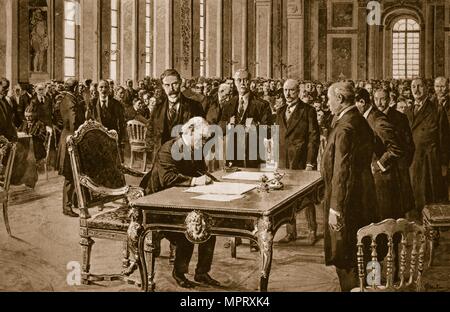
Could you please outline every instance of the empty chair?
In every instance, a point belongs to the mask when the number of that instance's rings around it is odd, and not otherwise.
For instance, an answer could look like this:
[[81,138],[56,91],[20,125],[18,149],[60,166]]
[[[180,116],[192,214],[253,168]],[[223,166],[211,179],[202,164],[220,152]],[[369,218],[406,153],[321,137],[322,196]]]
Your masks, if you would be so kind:
[[[413,222],[410,222],[405,219],[387,219],[379,223],[369,225],[360,229],[357,233],[357,257],[358,265],[359,287],[351,291],[371,292],[384,291],[384,292],[407,291],[421,291],[422,274],[424,269],[426,241],[425,229]],[[384,266],[382,266],[379,256],[377,247],[385,247],[386,255],[384,259]],[[380,240],[377,241],[377,237],[383,234],[387,236],[386,246],[377,246]],[[401,239],[398,245],[398,254],[395,253],[395,247],[394,236],[397,232],[401,235]],[[370,238],[370,253],[366,249],[363,240],[365,237]],[[398,274],[394,274],[395,268],[398,268]]]
[[127,129],[129,140],[131,151],[130,167],[133,168],[135,153],[143,153],[143,166],[142,171],[146,171],[147,161],[147,154],[148,150],[145,139],[146,138],[147,128],[145,124],[136,120],[132,120],[127,122]]
[[[8,208],[9,194],[10,182],[14,161],[16,149],[16,143],[10,143],[7,139],[0,135],[0,201],[3,206],[3,214],[5,226],[8,234],[11,236],[11,231],[9,223],[8,214]],[[6,163],[5,167],[2,165]]]

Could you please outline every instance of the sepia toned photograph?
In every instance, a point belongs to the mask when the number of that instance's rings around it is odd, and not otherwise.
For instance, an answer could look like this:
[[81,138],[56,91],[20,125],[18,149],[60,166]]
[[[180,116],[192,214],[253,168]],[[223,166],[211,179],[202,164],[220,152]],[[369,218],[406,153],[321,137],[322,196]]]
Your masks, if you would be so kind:
[[[0,203],[0,292],[39,292],[178,293],[172,304],[189,312],[199,308],[256,307],[274,309],[271,293],[411,292],[450,292],[450,0],[0,0]],[[207,294],[221,293],[213,299],[198,299]]]

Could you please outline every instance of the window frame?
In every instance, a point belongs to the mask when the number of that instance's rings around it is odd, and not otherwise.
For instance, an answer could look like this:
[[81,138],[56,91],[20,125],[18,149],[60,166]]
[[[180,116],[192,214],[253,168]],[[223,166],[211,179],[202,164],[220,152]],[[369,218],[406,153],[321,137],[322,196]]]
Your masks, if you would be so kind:
[[420,76],[420,62],[421,40],[421,32],[420,25],[415,19],[407,16],[399,18],[393,25],[391,41],[392,39],[392,77],[395,79],[411,79]]
[[[109,78],[115,82],[119,81],[120,73],[120,14],[120,10],[121,0],[111,0],[110,5],[111,3],[110,16],[111,14],[110,33],[110,57],[109,61],[110,73]],[[116,25],[113,25],[113,12],[116,12]],[[116,38],[115,43],[113,41],[113,29],[115,29]],[[115,2],[117,8],[113,9],[113,4]],[[115,73],[114,75],[113,68],[115,66]],[[115,49],[113,48],[114,43],[115,44]]]
[[[79,75],[79,23],[80,5],[78,0],[64,0],[64,6],[63,21],[64,19],[63,28],[63,43],[64,41],[63,50],[63,73],[64,81],[70,78],[77,78]],[[69,14],[67,11],[67,4],[72,2],[74,11],[72,19],[69,19]],[[68,75],[67,64],[66,65],[67,60],[71,60],[73,63],[73,75]],[[73,42],[73,50],[70,57],[68,56],[67,45],[67,41]],[[67,36],[68,32],[68,23],[73,23],[73,36],[71,37]]]

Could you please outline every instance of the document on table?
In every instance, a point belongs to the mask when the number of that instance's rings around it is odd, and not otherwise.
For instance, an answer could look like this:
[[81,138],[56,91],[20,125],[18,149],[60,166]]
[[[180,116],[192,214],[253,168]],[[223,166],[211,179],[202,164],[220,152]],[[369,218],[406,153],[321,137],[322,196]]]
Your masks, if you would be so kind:
[[254,172],[242,171],[238,171],[222,177],[222,179],[235,180],[236,180],[259,181],[263,175],[267,176],[269,180],[273,180],[275,178],[273,172]]
[[214,194],[205,194],[191,198],[193,199],[204,200],[208,201],[225,202],[230,202],[234,200],[240,199],[244,197],[243,195],[232,195]]
[[232,195],[241,195],[246,193],[256,188],[257,185],[238,183],[218,182],[208,185],[191,187],[184,192],[197,193],[205,194]]

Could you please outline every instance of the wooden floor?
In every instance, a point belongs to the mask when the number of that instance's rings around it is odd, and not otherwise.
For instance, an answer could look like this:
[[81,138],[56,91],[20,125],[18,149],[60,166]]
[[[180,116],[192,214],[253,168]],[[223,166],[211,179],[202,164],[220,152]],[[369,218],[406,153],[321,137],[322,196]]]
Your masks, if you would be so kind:
[[[14,238],[8,237],[0,220],[0,291],[140,291],[136,286],[116,282],[85,286],[68,286],[66,279],[69,272],[68,263],[81,260],[78,231],[78,219],[66,217],[62,213],[62,179],[52,172],[47,182],[42,174],[34,190],[21,186],[12,188],[12,198],[9,211],[10,223]],[[306,246],[302,238],[307,231],[302,212],[298,217],[298,228],[300,239],[294,243],[286,245],[275,244],[273,261],[269,287],[269,291],[322,291],[331,292],[340,290],[336,274],[333,267],[326,267],[323,262],[323,243],[322,238],[314,247]],[[248,241],[244,240],[244,244],[238,248],[238,259],[232,259],[229,250],[223,247],[226,238],[218,238],[211,275],[224,285],[219,289],[199,287],[193,291],[256,291],[258,287],[259,258],[257,253],[249,252]],[[121,243],[105,240],[96,240],[93,248],[91,271],[95,273],[119,273],[121,269]],[[450,291],[450,246],[448,233],[443,233],[442,242],[437,251],[436,266],[429,270],[429,277],[426,281],[427,288],[434,291]],[[171,277],[171,267],[168,262],[168,244],[164,239],[161,255],[158,259],[156,277],[157,291],[181,291]],[[196,250],[190,268],[190,273],[195,272]],[[284,226],[276,235],[276,240],[280,239],[285,232]],[[317,210],[317,220],[322,223],[322,212]],[[319,236],[322,231],[322,224],[319,224]],[[96,214],[95,208],[90,214]],[[136,184],[136,180],[128,183]]]

